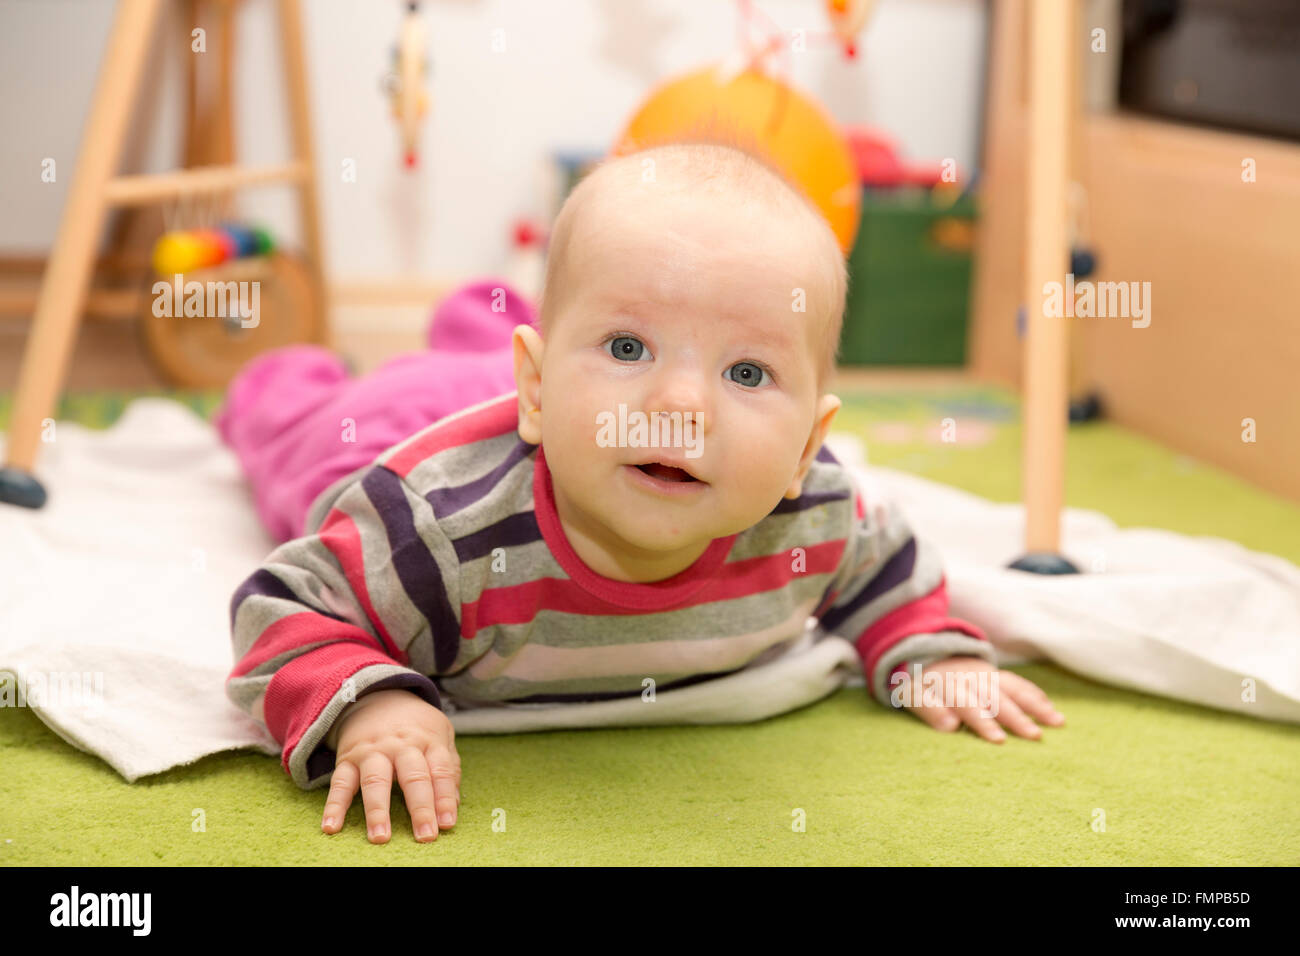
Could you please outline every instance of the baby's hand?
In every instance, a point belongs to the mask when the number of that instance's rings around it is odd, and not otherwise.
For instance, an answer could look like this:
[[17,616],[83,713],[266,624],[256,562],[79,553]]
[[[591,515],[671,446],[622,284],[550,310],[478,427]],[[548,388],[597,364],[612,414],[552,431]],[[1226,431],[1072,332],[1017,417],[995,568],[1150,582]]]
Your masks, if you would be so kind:
[[460,800],[461,765],[454,744],[454,726],[445,714],[409,690],[398,689],[372,692],[359,698],[343,715],[337,733],[336,763],[325,808],[322,831],[335,834],[341,830],[346,813],[360,785],[370,842],[387,843],[391,832],[389,811],[394,772],[404,795],[418,842],[436,841],[440,826],[454,826]]
[[[1051,726],[1064,725],[1064,716],[1056,711],[1044,692],[1030,681],[1012,672],[998,669],[978,657],[952,657],[924,666],[921,671],[922,679],[921,704],[914,707],[911,690],[901,695],[903,705],[936,730],[953,731],[965,723],[984,739],[994,743],[1002,743],[1006,736],[998,724],[1025,738],[1040,739],[1042,732],[1029,715]],[[926,675],[935,674],[938,688],[953,687],[960,681],[967,681],[964,700],[959,696],[949,700],[946,692],[936,701],[926,692]],[[990,675],[980,680],[981,671]]]

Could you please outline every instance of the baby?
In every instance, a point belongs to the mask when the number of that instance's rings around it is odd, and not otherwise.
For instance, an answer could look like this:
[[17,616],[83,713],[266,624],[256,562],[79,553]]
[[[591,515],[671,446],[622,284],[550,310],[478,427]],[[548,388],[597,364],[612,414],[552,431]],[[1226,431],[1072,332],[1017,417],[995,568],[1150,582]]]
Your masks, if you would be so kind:
[[[327,491],[313,504],[312,532],[278,547],[231,601],[236,663],[227,693],[281,742],[284,768],[303,789],[330,784],[322,827],[335,834],[360,787],[370,841],[387,842],[393,779],[401,786],[418,841],[433,840],[457,819],[461,769],[443,699],[469,705],[592,700],[639,696],[648,677],[661,691],[729,674],[770,658],[803,634],[808,617],[857,646],[870,693],[886,707],[899,674],[995,676],[996,708],[904,694],[900,703],[938,731],[965,724],[992,742],[1005,739],[999,723],[1025,738],[1042,735],[1034,721],[1064,722],[1037,686],[995,666],[992,648],[977,627],[949,616],[941,560],[887,503],[869,508],[848,471],[822,445],[841,402],[823,389],[834,368],[846,291],[845,263],[833,233],[815,209],[766,165],[729,146],[692,144],[661,147],[605,162],[575,187],[553,227],[538,329],[521,324],[512,331],[515,390],[443,418],[385,452],[355,478]],[[680,441],[647,443],[648,431]]]

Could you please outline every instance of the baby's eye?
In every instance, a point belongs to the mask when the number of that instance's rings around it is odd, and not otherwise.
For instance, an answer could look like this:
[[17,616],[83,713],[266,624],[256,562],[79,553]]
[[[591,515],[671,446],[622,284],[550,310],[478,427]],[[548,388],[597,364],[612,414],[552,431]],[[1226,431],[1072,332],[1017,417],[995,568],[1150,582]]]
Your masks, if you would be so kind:
[[767,374],[764,368],[754,363],[746,362],[740,362],[730,368],[728,376],[731,380],[740,384],[755,387],[762,383]]
[[638,361],[645,352],[644,344],[634,337],[630,336],[618,336],[608,341],[612,348],[612,356],[619,360],[633,362]]

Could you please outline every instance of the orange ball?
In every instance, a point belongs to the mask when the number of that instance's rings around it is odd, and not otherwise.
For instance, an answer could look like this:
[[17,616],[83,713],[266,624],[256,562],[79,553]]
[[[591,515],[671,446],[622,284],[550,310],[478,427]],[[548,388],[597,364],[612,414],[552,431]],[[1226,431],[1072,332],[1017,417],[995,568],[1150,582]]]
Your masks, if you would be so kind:
[[718,64],[672,79],[654,91],[636,112],[612,150],[614,156],[624,155],[657,145],[684,140],[715,140],[746,149],[768,162],[804,191],[828,221],[846,257],[851,252],[859,224],[861,191],[853,157],[834,120],[819,104],[769,75],[752,68],[734,75],[724,74]]
[[199,229],[190,233],[198,244],[199,254],[199,260],[198,264],[200,268],[219,264],[227,259],[228,248],[229,244],[227,238],[217,230],[207,229]]

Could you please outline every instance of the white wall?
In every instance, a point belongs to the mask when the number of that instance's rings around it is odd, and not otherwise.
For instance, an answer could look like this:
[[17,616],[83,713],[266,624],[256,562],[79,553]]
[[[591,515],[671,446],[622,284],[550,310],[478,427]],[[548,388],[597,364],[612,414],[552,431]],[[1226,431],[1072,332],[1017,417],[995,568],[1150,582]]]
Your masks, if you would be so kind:
[[[655,81],[721,57],[736,46],[738,16],[732,0],[425,0],[421,8],[429,26],[433,100],[417,174],[402,169],[397,130],[379,87],[404,5],[396,0],[303,0],[328,267],[332,281],[417,274],[438,278],[497,271],[507,262],[509,225],[519,214],[548,215],[543,195],[545,161],[553,149],[605,149]],[[815,46],[794,58],[794,81],[820,98],[841,122],[878,124],[896,136],[913,159],[955,158],[965,171],[976,161],[986,22],[983,0],[880,0],[856,62],[846,61],[834,48]],[[0,0],[0,254],[44,252],[53,240],[115,4],[107,0]],[[236,138],[243,158],[256,164],[287,158],[288,140],[273,4],[268,0],[246,0],[238,21]],[[188,39],[173,20],[156,40],[146,83],[152,106],[139,112],[128,140],[126,170],[167,170],[179,160],[180,96]],[[242,212],[292,242],[296,231],[291,191],[270,187],[241,195]],[[820,0],[756,0],[760,9],[785,30],[826,31]],[[57,183],[40,183],[43,157],[57,159]],[[341,182],[343,159],[355,159],[357,183]],[[491,52],[492,30],[505,30],[506,52]]]

